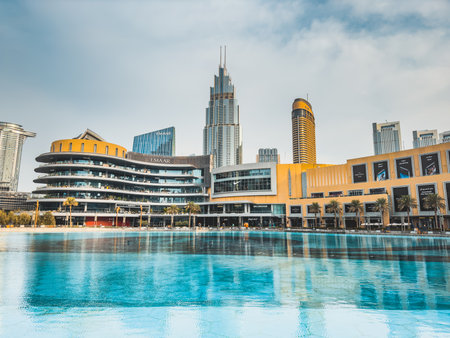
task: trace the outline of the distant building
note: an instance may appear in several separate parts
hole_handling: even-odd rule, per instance
[[[450,142],[450,131],[446,131],[439,134],[439,143],[445,143]]]
[[[272,162],[279,163],[280,161],[280,156],[276,148],[260,148],[256,157],[256,162]]]
[[[437,144],[438,138],[438,134],[436,129],[432,130],[427,130],[413,131],[413,146],[414,148],[418,148]]]
[[[30,210],[33,206],[29,203],[27,203],[27,199],[31,198],[31,193],[17,192],[8,192],[0,191],[0,210],[10,211],[23,210]]]
[[[17,191],[21,159],[23,143],[27,137],[35,137],[36,133],[25,131],[21,125],[5,122],[0,122],[0,191],[10,191],[14,192]]]
[[[400,124],[399,120],[394,122],[378,123],[373,123],[373,133],[374,151],[375,155],[385,154],[386,153],[396,152],[401,150],[401,137]]]
[[[133,152],[144,154],[152,155],[167,156],[175,156],[175,129],[176,128],[172,127],[167,128],[155,131],[140,135],[134,137],[133,148]]]
[[[316,153],[315,130],[315,120],[311,105],[308,101],[301,98],[298,98],[294,100],[292,107],[292,131],[293,153],[293,163],[301,163],[316,164]]]
[[[203,134],[203,155],[213,155],[213,167],[217,168],[222,166],[242,164],[242,130],[239,122],[240,114],[236,98],[235,89],[230,77],[227,72],[226,65],[226,49],[225,51],[225,58],[222,66],[222,52],[221,55],[218,76],[214,76],[214,86],[210,88],[210,99],[208,107],[206,109],[206,119]]]

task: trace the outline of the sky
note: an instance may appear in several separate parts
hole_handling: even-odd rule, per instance
[[[435,129],[442,132],[450,129],[450,1],[441,0],[377,0],[301,0],[295,1],[233,0],[211,1],[196,0],[160,1],[128,0],[41,0],[19,1],[0,0],[0,121],[15,122],[38,135],[26,140],[23,151],[19,190],[30,191],[35,188],[36,155],[49,151],[51,141],[75,137],[88,127],[110,142],[124,146],[131,151],[134,135],[172,126],[176,127],[176,155],[202,154],[202,136],[210,87],[218,70],[220,45],[227,45],[227,68],[235,86],[243,132],[243,162],[254,162],[258,148],[277,147],[283,164],[292,162],[291,123],[291,105],[295,98],[310,98],[316,121],[317,159],[319,163],[343,164],[348,158],[373,155],[372,122],[400,121],[404,149],[412,148],[412,130]]]

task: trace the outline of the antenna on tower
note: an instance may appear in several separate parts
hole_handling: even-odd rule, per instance
[[[219,67],[222,67],[222,46],[220,46],[220,62]]]
[[[224,47],[224,68],[226,68],[226,44]]]

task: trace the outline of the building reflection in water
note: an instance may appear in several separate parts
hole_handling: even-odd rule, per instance
[[[26,286],[23,297],[28,311],[32,312],[44,307],[72,308],[105,307],[121,308],[126,307],[238,307],[290,308],[299,311],[299,325],[307,325],[311,309],[324,311],[336,307],[372,310],[450,310],[448,240],[374,236],[331,236],[303,234],[231,232],[209,233],[156,233],[91,234],[32,236],[27,251],[30,256],[26,268]]]

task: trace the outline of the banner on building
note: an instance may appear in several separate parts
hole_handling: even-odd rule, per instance
[[[413,173],[412,157],[408,157],[406,158],[396,159],[395,162],[396,162],[396,166],[397,178],[409,178],[414,176]]]

